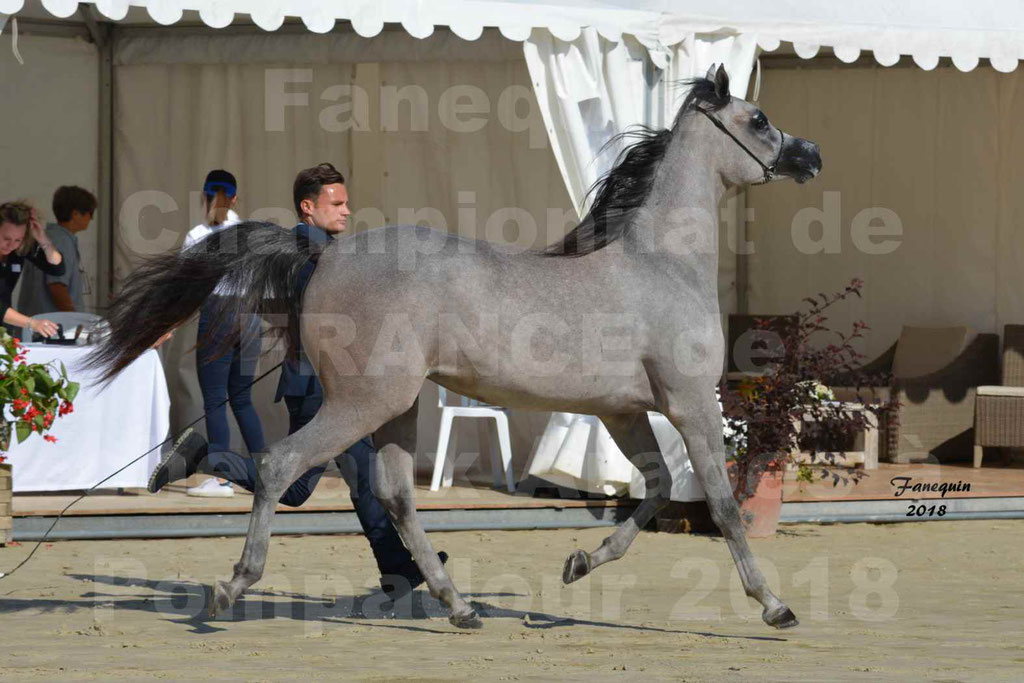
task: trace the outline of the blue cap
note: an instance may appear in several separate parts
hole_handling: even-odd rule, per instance
[[[209,172],[205,180],[203,190],[204,194],[212,197],[219,191],[224,191],[227,197],[234,197],[237,192],[237,182],[233,174],[224,170],[217,169]]]

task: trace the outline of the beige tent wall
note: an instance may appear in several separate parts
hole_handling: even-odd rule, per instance
[[[841,328],[860,318],[872,327],[865,349],[872,357],[892,344],[904,324],[931,326],[966,324],[981,332],[1001,332],[1003,324],[1024,322],[1024,275],[1024,73],[1002,74],[984,66],[966,74],[950,67],[927,72],[916,68],[765,68],[760,100],[771,121],[786,131],[820,143],[824,170],[816,180],[801,186],[790,182],[750,189],[747,200],[756,213],[750,232],[756,251],[749,259],[751,313],[779,313],[795,310],[803,296],[836,290],[857,276],[866,281],[864,299],[836,310],[831,320]],[[825,193],[840,206],[832,232],[839,235],[838,253],[810,253],[805,239],[793,239],[794,218],[803,207],[824,208]],[[900,219],[902,235],[873,239],[897,241],[890,247],[857,246],[852,228],[859,211],[889,209]],[[820,240],[820,225],[810,232]]]
[[[240,215],[295,224],[290,188],[297,170],[329,160],[347,176],[357,230],[395,222],[419,222],[481,238],[498,236],[483,230],[488,218],[504,207],[522,207],[539,229],[518,234],[509,226],[504,235],[522,245],[538,247],[552,240],[547,228],[549,210],[572,221],[571,204],[550,150],[522,58],[521,46],[489,31],[479,42],[464,42],[443,31],[422,42],[401,33],[387,32],[369,41],[352,35],[246,36],[221,39],[142,35],[119,42],[115,65],[115,185],[116,189],[115,280],[121,281],[141,257],[177,247],[191,226],[199,221],[199,191],[206,171],[220,166],[239,177]],[[173,397],[172,426],[178,430],[203,413],[195,371],[195,324],[181,331],[165,350],[165,366]],[[436,389],[428,384],[421,396],[420,469],[429,468],[435,448],[439,416]],[[277,372],[254,392],[269,440],[282,436],[288,427],[284,405],[271,403]],[[521,469],[547,416],[523,414],[512,419],[517,472]],[[453,124],[445,103],[452,103],[453,86],[484,96],[486,111],[459,118],[474,125]],[[487,445],[485,431],[470,423],[457,428],[455,448],[465,462]],[[295,105],[281,106],[275,94],[287,91]],[[387,98],[409,86],[397,109]],[[366,95],[365,109],[350,96],[353,89]],[[556,219],[551,229],[560,236],[568,226]],[[263,369],[278,362],[272,355]],[[237,432],[233,445],[243,448]]]
[[[0,138],[0,185],[3,189],[0,202],[18,198],[29,200],[47,221],[53,221],[51,202],[54,190],[61,185],[79,185],[98,195],[98,85],[99,63],[96,46],[77,39],[24,35],[19,38],[19,49],[25,64],[19,64],[12,53],[8,37],[0,49],[0,127],[4,134]],[[79,235],[82,262],[93,286],[84,299],[89,311],[96,311],[98,228],[95,221],[88,231]]]

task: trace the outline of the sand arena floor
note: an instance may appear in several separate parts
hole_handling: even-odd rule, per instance
[[[230,616],[206,620],[202,584],[229,576],[244,539],[61,542],[42,547],[29,565],[0,583],[0,679],[317,680],[649,680],[1020,680],[1024,675],[1024,521],[1007,520],[884,525],[788,526],[775,538],[751,542],[770,583],[803,622],[795,629],[777,632],[761,623],[757,606],[743,595],[725,543],[719,538],[642,533],[627,557],[566,588],[560,584],[561,563],[572,548],[596,548],[606,530],[432,533],[436,548],[448,550],[453,578],[486,617],[484,630],[462,633],[449,625],[439,605],[422,590],[395,610],[387,610],[366,541],[358,536],[275,537],[264,578]],[[10,570],[33,545],[0,549],[0,570]]]

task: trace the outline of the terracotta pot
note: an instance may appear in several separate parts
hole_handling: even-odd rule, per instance
[[[0,547],[10,543],[12,539],[12,490],[13,486],[12,469],[12,464],[0,464]]]
[[[756,489],[753,495],[746,498],[740,505],[740,515],[743,523],[746,536],[753,538],[769,537],[775,535],[781,514],[783,473],[775,471],[761,473]]]
[[[775,470],[768,470],[765,464],[759,463],[748,468],[746,486],[740,488],[734,462],[727,462],[727,469],[734,496],[739,504],[741,518],[746,536],[752,538],[769,537],[775,535],[781,513],[783,472]],[[765,458],[763,462],[767,463],[769,459]]]

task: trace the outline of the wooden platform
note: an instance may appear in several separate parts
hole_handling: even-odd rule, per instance
[[[784,502],[860,501],[915,499],[1024,497],[1024,467],[1018,464],[1010,467],[991,466],[975,469],[967,465],[888,464],[880,463],[878,469],[866,471],[859,483],[833,484],[831,480],[799,485],[792,475],[787,475],[784,491]],[[106,491],[87,496],[68,511],[67,516],[209,514],[246,513],[252,505],[252,495],[237,488],[233,498],[198,498],[185,495],[185,486],[170,485],[158,494],[131,489],[121,493]],[[417,508],[425,510],[460,510],[605,507],[631,506],[637,502],[629,499],[595,499],[534,497],[529,485],[512,496],[503,490],[490,489],[489,481],[457,481],[454,487],[433,493],[425,486],[418,486],[416,492]],[[340,477],[326,474],[311,497],[300,509],[278,506],[281,513],[349,512],[353,510],[348,488]],[[59,513],[78,494],[18,494],[13,497],[14,517],[51,517]],[[939,490],[914,491],[908,488],[897,496],[901,484],[921,484],[931,488],[947,484],[945,495]],[[847,471],[838,469],[837,474],[849,477]]]
[[[235,486],[235,495],[230,498],[202,498],[185,495],[185,486],[171,484],[157,494],[150,494],[144,490],[129,489],[120,493],[109,490],[88,495],[67,512],[65,516],[100,515],[236,514],[249,512],[252,504],[253,495]],[[514,494],[492,489],[487,482],[458,481],[456,486],[432,493],[427,486],[416,486],[417,508],[423,510],[565,508],[631,506],[637,502],[626,499],[597,499],[538,497],[532,495],[534,487],[526,487]],[[322,478],[308,501],[299,508],[278,505],[278,513],[350,512],[354,510],[348,488],[343,479],[328,472]],[[55,516],[80,493],[61,494],[18,494],[14,496],[14,517]]]
[[[877,469],[863,470],[865,476],[857,483],[840,483],[833,485],[832,479],[816,481],[812,484],[801,484],[795,481],[795,475],[788,473],[784,482],[783,502],[810,502],[868,500],[932,499],[949,498],[995,498],[1024,496],[1024,466],[1017,464],[1006,467],[995,465],[975,469],[969,463],[940,465],[879,463]],[[836,474],[850,478],[849,470],[836,470]],[[945,493],[941,489],[943,484],[946,488]]]

